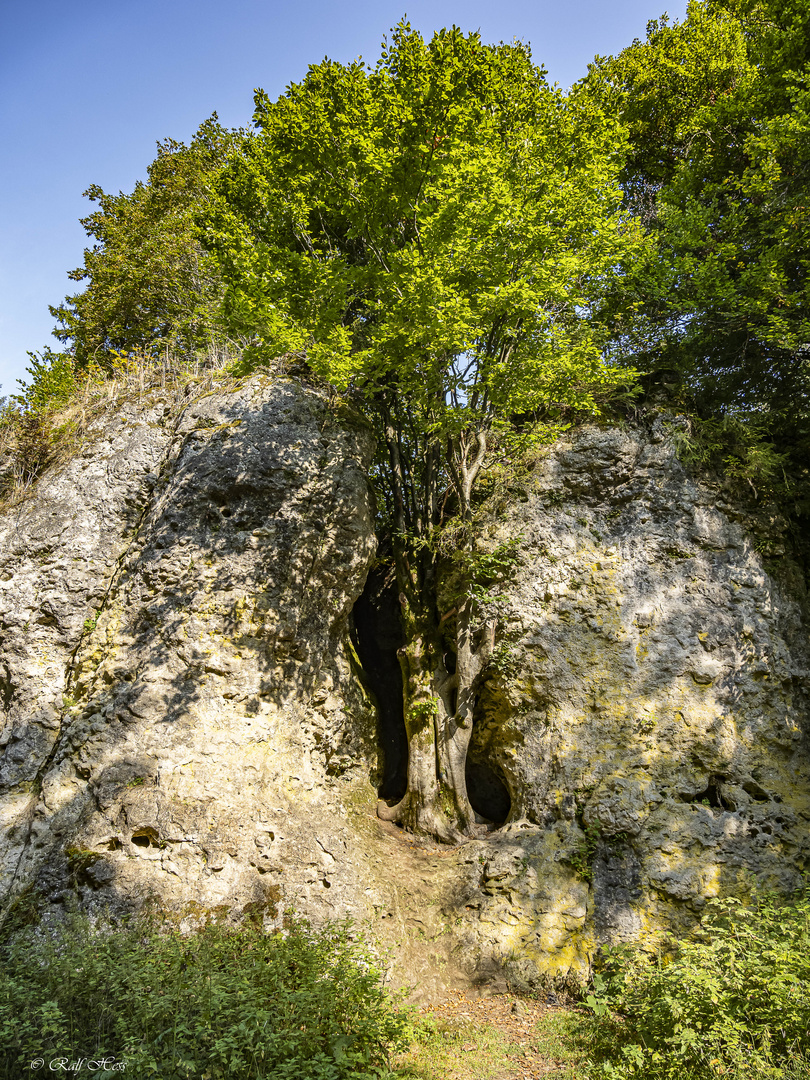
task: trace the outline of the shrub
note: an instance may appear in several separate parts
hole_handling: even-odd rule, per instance
[[[602,972],[596,975],[587,1003],[594,1015],[593,1035],[599,1056],[608,1058],[601,1066],[603,1076],[616,1078],[631,1077],[677,1078],[683,1080],[713,1077],[810,1077],[810,891],[790,904],[768,894],[749,908],[732,899],[710,901],[710,909],[695,940],[681,943],[674,956],[650,961],[626,947],[608,951]]]
[[[136,929],[93,933],[85,919],[76,916],[52,938],[35,928],[6,946],[0,965],[0,1077],[4,1080],[27,1075],[33,1061],[40,1059],[46,1068],[54,1060],[97,1062],[109,1057],[124,1062],[128,1075],[175,1080],[188,1077],[293,1080],[344,1080],[388,1076],[388,1053],[401,1045],[408,1025],[405,1018],[382,990],[380,970],[368,947],[356,938],[348,922],[316,930],[299,920],[283,933],[266,934],[257,926],[235,930],[213,925],[196,935],[145,933]]]

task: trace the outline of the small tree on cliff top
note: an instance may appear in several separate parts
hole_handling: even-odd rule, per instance
[[[455,496],[461,521],[470,522],[472,489],[490,450],[510,434],[512,418],[562,406],[597,411],[599,401],[631,374],[604,365],[593,309],[607,278],[614,276],[643,240],[621,218],[616,177],[624,142],[621,130],[590,101],[549,87],[522,44],[487,46],[454,28],[437,33],[429,43],[402,23],[374,68],[323,61],[273,104],[261,91],[256,98],[257,137],[221,176],[218,197],[203,221],[206,245],[217,254],[225,284],[225,315],[232,331],[256,335],[255,358],[304,349],[313,371],[360,402],[376,429],[383,452],[379,470],[390,511],[405,644],[400,653],[409,754],[407,793],[398,806],[382,812],[416,831],[447,839],[470,833],[474,817],[466,795],[465,768],[476,688],[493,643],[495,627],[477,611],[472,589],[452,614],[437,610],[434,536],[448,491]]]

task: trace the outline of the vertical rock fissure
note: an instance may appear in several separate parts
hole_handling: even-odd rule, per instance
[[[400,618],[400,608],[394,576],[384,565],[372,567],[363,590],[354,606],[350,623],[351,639],[361,665],[365,682],[375,701],[377,712],[377,737],[382,763],[378,795],[385,800],[399,800],[404,796],[407,786],[408,748],[404,717],[402,673],[397,652],[405,643]]]
[[[487,686],[484,680],[481,693],[477,694],[473,715],[473,731],[465,766],[465,772],[468,795],[472,807],[478,818],[499,827],[508,820],[512,808],[512,796],[504,775],[494,756],[486,738],[481,734],[486,725],[482,701]]]

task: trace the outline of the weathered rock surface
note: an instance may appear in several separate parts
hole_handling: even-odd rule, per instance
[[[716,495],[681,469],[660,418],[649,432],[583,428],[545,454],[522,500],[509,505],[506,520],[491,526],[488,544],[521,536],[521,562],[501,619],[500,667],[481,695],[471,755],[501,773],[512,797],[509,831],[520,829],[520,838],[484,867],[486,897],[469,922],[473,939],[482,942],[481,919],[495,920],[505,949],[511,943],[524,971],[585,967],[599,941],[653,939],[658,931],[687,929],[710,897],[723,893],[745,895],[754,887],[792,891],[810,865],[810,779],[807,633],[797,601],[779,593],[749,538],[716,503]]]
[[[289,905],[317,919],[348,914],[364,921],[393,948],[395,978],[418,981],[424,993],[455,983],[535,986],[543,973],[585,972],[598,943],[689,927],[712,894],[796,886],[809,858],[808,643],[796,601],[780,594],[741,528],[679,464],[660,420],[648,430],[582,428],[547,452],[520,493],[492,511],[481,542],[490,547],[520,536],[520,568],[502,592],[496,659],[479,698],[471,755],[471,790],[483,809],[512,802],[505,825],[456,849],[420,845],[374,816],[379,777],[376,716],[357,676],[345,627],[375,553],[367,475],[373,445],[359,418],[333,416],[324,397],[289,382],[254,379],[169,410],[161,405],[126,409],[102,425],[81,456],[41,480],[27,502],[0,517],[0,619],[2,867],[7,908],[56,913],[75,897],[90,909],[132,910],[151,900],[182,927],[209,917],[259,916],[275,924]]]
[[[150,896],[180,917],[213,908],[275,912],[283,894],[303,907],[314,893],[316,910],[365,913],[362,869],[344,855],[347,831],[329,788],[341,774],[374,757],[374,748],[362,742],[375,727],[350,675],[344,640],[347,616],[363,584],[375,546],[366,472],[373,444],[361,425],[336,423],[324,399],[293,384],[252,381],[239,390],[207,396],[188,405],[167,430],[158,411],[118,416],[78,461],[38,484],[35,497],[5,523],[3,667],[6,672],[3,780],[6,883],[13,893],[32,885],[41,904],[59,903],[74,889],[92,906],[139,906]]]

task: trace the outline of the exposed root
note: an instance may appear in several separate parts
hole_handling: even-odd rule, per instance
[[[402,800],[393,806],[389,806],[384,800],[379,799],[377,803],[377,816],[380,820],[397,823],[400,819],[400,808],[402,804]]]
[[[401,825],[405,830],[419,836],[442,843],[456,845],[466,842],[474,834],[462,830],[451,822],[445,813],[430,806],[416,806],[409,792],[395,806],[390,806],[383,800],[377,800],[377,817],[381,820]]]

